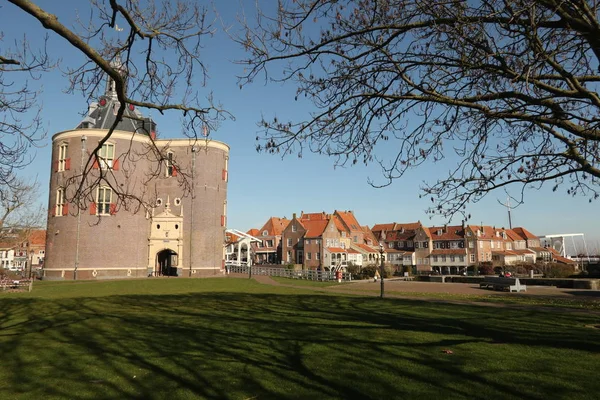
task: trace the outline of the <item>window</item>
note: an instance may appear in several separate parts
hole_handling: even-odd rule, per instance
[[[446,256],[444,255],[441,256],[441,261],[444,262],[446,262]]]
[[[310,245],[310,239],[306,239],[306,245]]]
[[[408,247],[412,247],[413,246],[413,242],[412,241],[408,241]]]
[[[419,247],[419,242],[415,242],[415,249],[418,249]]]
[[[287,251],[287,262],[291,262],[292,251],[291,253],[291,251]]]
[[[56,170],[59,172],[67,170],[71,169],[70,168],[70,160],[67,156],[68,152],[68,143],[64,143],[59,146],[59,148],[57,166]]]
[[[353,236],[353,242],[356,243],[358,242],[358,237],[357,236]]]
[[[470,256],[470,262],[474,263],[475,261],[475,256],[476,255],[472,254]]]
[[[315,258],[316,260],[320,260],[320,252],[316,252],[315,254]]]
[[[312,256],[311,252],[307,252],[306,255],[306,260],[311,260],[311,256]]]
[[[292,224],[292,232],[297,232],[297,228],[296,224]]]
[[[289,238],[287,240],[287,246],[290,247],[292,246],[292,240],[293,239]]]
[[[438,260],[438,256],[436,255],[434,256],[433,257],[433,262],[436,262],[437,264]]]
[[[468,247],[470,248],[474,248],[475,246],[474,241],[469,241],[468,244],[469,242]]]
[[[112,196],[112,190],[108,187],[99,187],[97,192],[96,213],[98,215],[109,215],[114,213],[114,205],[111,204]]]
[[[262,236],[268,236],[268,232],[269,231],[265,230],[262,232]]]
[[[266,242],[266,246],[269,247],[273,247],[273,240],[267,240]]]
[[[453,255],[451,256],[450,257],[450,261],[454,263],[456,261],[456,257]]]
[[[423,248],[428,248],[428,243],[429,242],[425,241],[423,243]]]
[[[341,232],[342,237],[345,238],[346,238],[346,232],[342,231],[344,232]]]
[[[173,177],[177,176],[177,169],[174,164],[174,156],[172,152],[168,152],[167,154],[166,161],[166,176],[169,177]]]
[[[479,244],[480,249],[484,248],[483,247],[483,241],[480,241]]]
[[[104,143],[102,147],[99,152],[99,163],[101,169],[109,169],[113,168],[114,158],[114,144],[110,143]]]
[[[465,259],[465,257],[461,255],[460,257],[459,255],[459,260],[460,262],[464,263]]]
[[[56,194],[56,203],[54,216],[60,216],[67,215],[68,211],[68,204],[65,204],[65,195],[64,188],[58,188]]]

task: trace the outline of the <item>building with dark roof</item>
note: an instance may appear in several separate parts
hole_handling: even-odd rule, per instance
[[[96,156],[94,151],[104,139],[115,120],[119,104],[111,79],[107,79],[105,94],[90,106],[88,114],[75,129],[57,133],[52,138],[52,171],[50,181],[46,249],[44,272],[45,279],[105,279],[125,277],[141,277],[162,275],[199,277],[223,274],[224,252],[223,248],[226,218],[229,145],[211,140],[171,139],[158,137],[155,122],[142,114],[132,105],[127,105],[124,116],[108,139],[104,141]],[[91,194],[81,209],[69,201],[73,196],[73,179],[78,179],[90,159],[92,164],[87,180],[92,188]],[[146,206],[134,207],[116,193],[116,188],[122,189]]]

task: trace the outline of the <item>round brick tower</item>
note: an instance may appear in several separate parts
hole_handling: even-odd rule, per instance
[[[44,271],[44,279],[102,279],[156,276],[188,276],[193,277],[212,276],[223,273],[223,246],[225,230],[229,148],[226,144],[211,140],[170,139],[156,138],[156,125],[150,118],[146,118],[132,106],[128,106],[124,118],[95,155],[94,152],[114,121],[119,104],[109,79],[105,95],[91,105],[89,113],[76,129],[57,133],[52,137],[52,168],[49,191],[46,253]],[[88,200],[80,209],[71,199],[86,164],[89,170],[85,185],[90,189]],[[118,193],[127,193],[130,198],[121,197]]]

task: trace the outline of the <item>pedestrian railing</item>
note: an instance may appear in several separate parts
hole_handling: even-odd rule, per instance
[[[336,271],[299,270],[294,270],[283,268],[270,268],[258,266],[238,266],[230,265],[228,268],[230,273],[236,273],[254,275],[259,275],[276,276],[297,279],[303,279],[319,281],[324,281],[337,280]],[[341,272],[341,280],[346,281],[352,281],[352,274],[348,272]]]

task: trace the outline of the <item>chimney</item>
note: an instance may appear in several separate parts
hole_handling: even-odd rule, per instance
[[[292,219],[296,219],[296,213],[293,213],[292,215]]]

